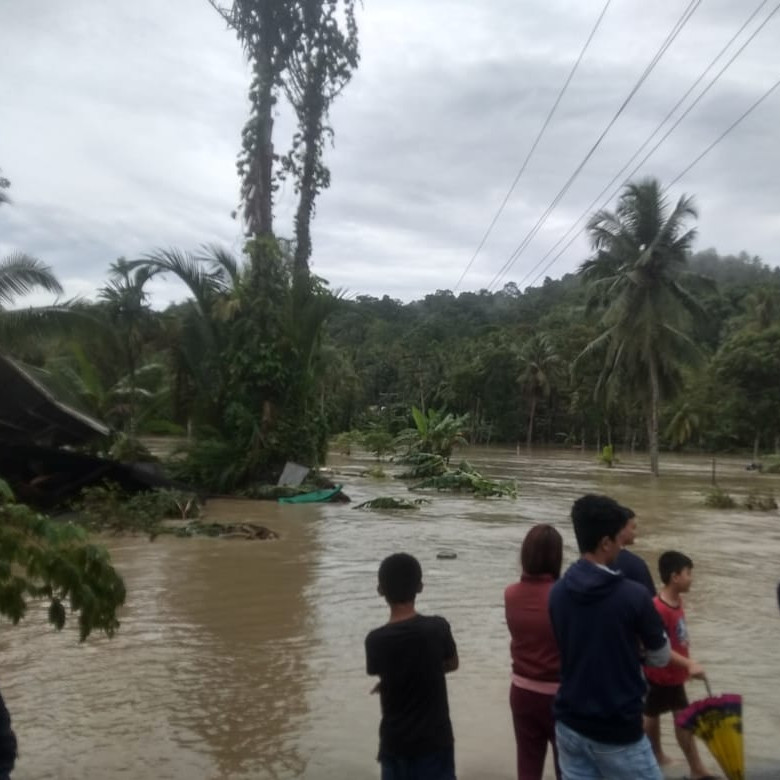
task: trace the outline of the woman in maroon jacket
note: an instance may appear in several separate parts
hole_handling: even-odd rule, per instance
[[[517,780],[542,780],[548,742],[552,744],[557,778],[561,778],[557,757],[553,712],[553,703],[559,684],[560,666],[558,649],[553,633],[548,612],[548,598],[551,587],[560,576],[562,561],[562,538],[556,529],[543,523],[529,530],[522,544],[520,558],[522,573],[520,581],[507,587],[505,591],[505,608],[507,624],[511,635],[512,680],[510,700],[517,746]]]

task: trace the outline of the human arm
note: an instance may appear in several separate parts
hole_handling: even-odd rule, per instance
[[[697,662],[671,649],[669,665],[684,668],[690,677],[696,679],[704,679],[706,675],[704,668]]]
[[[662,618],[658,613],[648,593],[643,592],[638,615],[637,633],[645,649],[645,657],[644,662],[647,666],[663,668],[669,664],[671,656],[671,649]]]
[[[380,674],[380,665],[379,665],[377,640],[373,633],[367,636],[365,642],[366,664],[366,670],[368,675],[373,676]],[[376,694],[380,692],[381,684],[381,678],[369,693]]]
[[[454,672],[459,668],[459,660],[457,652],[457,648],[449,625],[447,621],[442,618],[443,630],[443,668],[445,673]]]

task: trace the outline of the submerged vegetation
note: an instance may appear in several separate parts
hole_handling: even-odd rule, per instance
[[[705,506],[716,509],[732,509],[737,506],[737,502],[731,495],[721,488],[715,487],[705,493],[704,502]]]
[[[440,491],[469,492],[478,497],[508,497],[515,498],[517,494],[517,485],[512,481],[497,481],[485,477],[467,462],[462,461],[457,468],[452,470],[448,469],[442,474],[435,476],[431,476],[411,486],[409,490],[421,490],[432,489]]]
[[[387,496],[383,497],[378,497],[364,502],[356,506],[355,509],[379,510],[418,510],[422,504],[430,503],[428,499],[420,498],[412,500]]]

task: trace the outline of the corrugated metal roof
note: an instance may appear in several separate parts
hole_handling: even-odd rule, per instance
[[[6,356],[0,356],[0,440],[43,444],[54,446],[81,444],[109,434],[110,430],[105,424],[61,401],[47,388],[41,376],[37,376],[35,371]]]

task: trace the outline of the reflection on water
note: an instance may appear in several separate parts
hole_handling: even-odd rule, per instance
[[[558,522],[566,540],[568,561],[576,556],[566,514],[573,499],[586,491],[607,491],[639,512],[641,535],[635,549],[654,565],[659,551],[676,546],[695,560],[695,584],[687,602],[694,654],[705,664],[715,688],[744,694],[747,755],[753,760],[777,758],[780,706],[775,687],[780,620],[772,591],[780,573],[780,519],[776,513],[714,512],[700,505],[710,475],[707,461],[665,459],[665,477],[659,483],[644,474],[644,464],[609,470],[595,466],[592,458],[558,454],[527,459],[494,449],[470,455],[489,474],[518,479],[521,495],[516,502],[441,495],[413,514],[365,513],[344,505],[279,506],[267,503],[213,502],[208,513],[231,519],[255,519],[282,533],[279,541],[140,539],[109,541],[116,562],[128,581],[129,600],[121,631],[113,641],[95,639],[80,647],[72,634],[56,636],[38,615],[19,628],[3,627],[0,643],[3,670],[0,683],[14,718],[22,752],[16,780],[153,777],[180,780],[190,778],[355,780],[377,777],[376,752],[379,705],[364,670],[363,641],[366,631],[386,620],[386,609],[374,590],[378,561],[391,551],[405,549],[419,556],[426,574],[420,609],[443,614],[452,622],[462,666],[449,680],[460,780],[512,779],[514,749],[508,707],[508,641],[502,610],[502,588],[516,576],[517,548],[527,527],[538,521]],[[726,488],[744,492],[752,486],[780,486],[776,477],[745,473],[737,464],[719,464],[719,478]],[[402,483],[346,477],[346,488],[355,500],[406,491]],[[442,547],[458,551],[457,560],[436,560]]]

